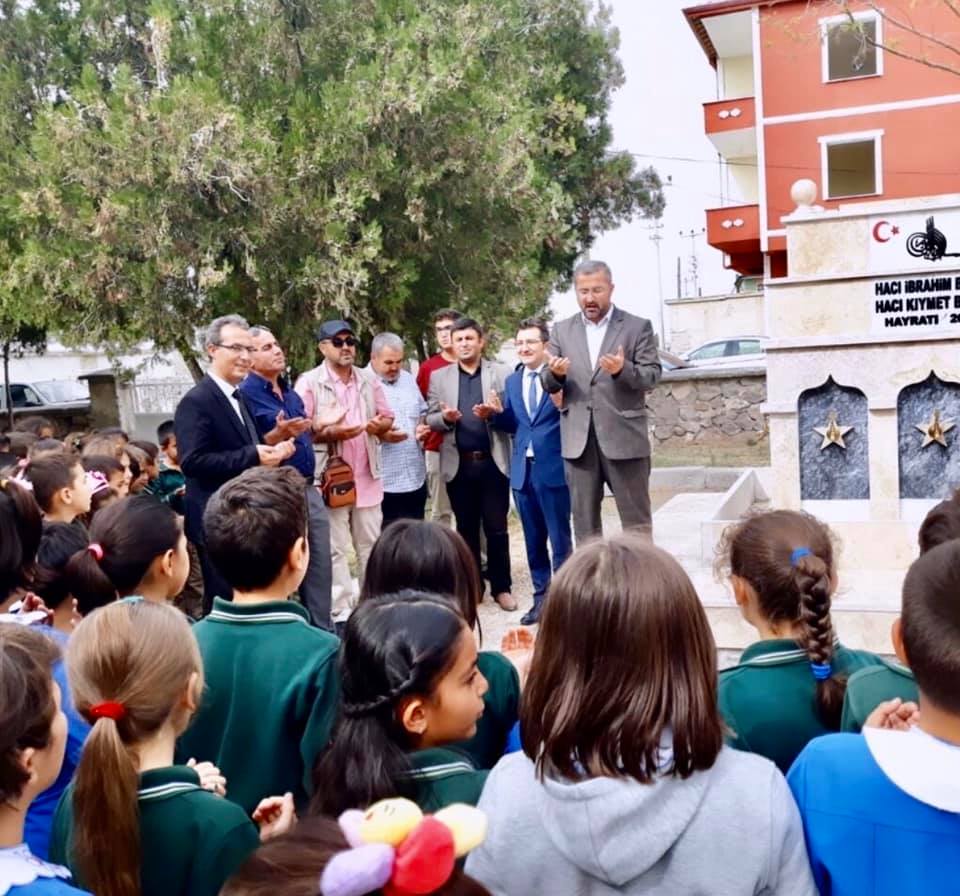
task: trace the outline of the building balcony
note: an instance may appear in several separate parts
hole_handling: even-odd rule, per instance
[[[707,242],[715,248],[725,253],[725,266],[747,276],[762,273],[763,265],[760,234],[760,214],[759,205],[753,204],[707,210]]]
[[[757,156],[756,111],[755,99],[751,97],[738,98],[711,102],[703,104],[704,114],[705,132],[720,154],[727,159],[750,157]]]

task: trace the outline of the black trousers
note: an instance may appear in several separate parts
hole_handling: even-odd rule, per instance
[[[512,589],[507,522],[509,507],[509,480],[497,467],[492,458],[488,456],[481,460],[473,460],[462,456],[457,474],[448,484],[448,493],[456,521],[456,528],[473,553],[478,570],[482,569],[480,536],[481,526],[486,537],[487,570],[492,595],[508,592]]]
[[[425,481],[418,489],[408,492],[385,492],[382,504],[382,531],[392,522],[399,519],[424,519],[427,494],[427,486]]]

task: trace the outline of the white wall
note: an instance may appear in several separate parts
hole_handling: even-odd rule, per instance
[[[713,339],[742,335],[765,335],[763,292],[737,294],[729,296],[694,298],[668,301],[668,325],[670,333],[669,347],[672,352],[683,353]]]
[[[750,97],[754,95],[754,75],[752,54],[734,57],[729,57],[719,60],[719,67],[721,71],[720,83],[721,99],[733,99],[743,97]]]

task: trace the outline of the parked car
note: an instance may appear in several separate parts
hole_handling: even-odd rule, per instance
[[[691,365],[678,355],[663,349],[659,349],[658,352],[660,362],[663,371],[668,371],[690,367]]]
[[[14,410],[29,409],[32,413],[43,414],[46,409],[74,410],[83,411],[89,410],[90,402],[89,388],[86,383],[76,380],[48,380],[28,383],[10,383],[10,393]],[[0,386],[0,409],[6,409],[6,389]]]
[[[699,367],[766,366],[765,350],[767,338],[758,336],[739,336],[712,340],[686,353],[683,357],[689,366]]]

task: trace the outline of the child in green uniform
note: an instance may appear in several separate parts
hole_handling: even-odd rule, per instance
[[[449,600],[423,592],[410,591],[361,602],[348,621],[341,650],[342,703],[332,745],[317,765],[316,795],[310,808],[333,817],[350,808],[365,808],[383,798],[402,796],[416,801],[426,813],[456,802],[476,804],[487,773],[476,770],[467,755],[449,746],[473,736],[482,713],[486,681],[477,667],[476,640],[464,619]]]
[[[919,693],[913,674],[905,664],[884,660],[882,665],[857,672],[848,681],[842,716],[841,731],[859,732],[870,714],[884,701],[900,700],[903,708],[898,711],[902,715],[908,715],[911,709],[915,708]],[[918,540],[921,555],[943,543],[960,538],[960,489],[948,499],[939,503],[929,511],[919,529]],[[900,618],[894,623],[892,638],[895,649],[900,639]],[[898,659],[905,661],[898,651]]]
[[[288,830],[294,818],[292,796],[264,801],[253,818],[263,822],[260,834],[241,807],[203,788],[222,789],[223,782],[214,768],[204,782],[196,768],[173,765],[175,742],[195,709],[203,687],[201,658],[187,621],[175,608],[140,600],[117,602],[94,611],[76,628],[67,651],[68,673],[76,709],[92,726],[72,784],[63,794],[55,816],[51,841],[51,858],[68,866],[80,884],[100,896],[215,896],[226,878],[265,837]]]
[[[759,631],[762,639],[746,648],[737,666],[720,672],[719,705],[730,732],[730,745],[771,758],[784,773],[810,739],[840,728],[846,678],[859,669],[879,664],[879,656],[846,648],[836,640],[830,615],[831,597],[838,583],[829,528],[807,513],[777,510],[751,516],[725,533],[719,560],[728,569],[735,598],[744,618]]]
[[[201,711],[179,744],[180,755],[214,760],[230,782],[230,796],[249,812],[267,794],[291,791],[298,805],[305,805],[312,790],[310,776],[315,760],[328,743],[338,701],[336,655],[339,644],[336,636],[310,625],[307,611],[289,598],[302,581],[308,563],[306,498],[301,475],[294,469],[257,467],[246,471],[220,488],[209,501],[204,520],[207,550],[234,592],[232,602],[216,598],[211,613],[193,628],[203,659],[207,687]]]
[[[482,586],[469,547],[456,531],[438,523],[411,519],[402,519],[390,524],[376,541],[369,558],[360,600],[409,588],[450,596],[456,601],[471,631],[478,628],[477,608],[482,597]],[[457,746],[469,755],[478,768],[490,770],[504,753],[508,735],[519,717],[520,681],[516,668],[503,654],[491,651],[480,651],[477,658],[477,666],[489,685],[484,700],[484,711],[473,737]]]
[[[65,575],[82,616],[120,597],[137,596],[149,601],[166,604],[181,592],[189,570],[186,541],[180,518],[168,507],[147,496],[139,495],[120,499],[97,513],[90,527],[90,544],[71,558],[65,568]]]

